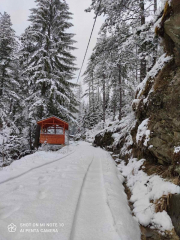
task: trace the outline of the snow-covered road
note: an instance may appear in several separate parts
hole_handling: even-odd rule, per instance
[[[38,152],[13,163],[9,166],[0,171],[0,240],[28,240],[32,239],[45,240],[140,240],[140,230],[137,222],[132,216],[129,209],[126,196],[122,184],[123,178],[116,168],[111,156],[105,151],[99,148],[94,148],[87,143],[81,142],[77,145],[73,145],[64,148],[57,152]]]

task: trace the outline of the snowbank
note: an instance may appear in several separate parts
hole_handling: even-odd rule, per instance
[[[0,168],[0,184],[3,182],[7,181],[16,177],[20,175],[22,175],[34,169],[47,164],[55,161],[62,157],[66,156],[72,153],[72,148],[68,146],[65,147],[56,152],[47,151],[49,152],[43,151],[38,151],[35,153],[24,157],[11,163],[11,165],[6,167]]]
[[[122,184],[124,182],[124,178],[123,177],[118,170],[115,165],[110,154],[107,153],[107,157],[104,157],[103,161],[102,162],[102,167],[104,179],[105,189],[106,187],[107,199],[107,203],[111,211],[114,221],[114,223],[121,240],[131,240],[135,239],[136,240],[140,239],[140,231],[138,223],[136,218],[131,216],[131,211],[127,203],[127,197],[125,193],[124,192],[124,188]],[[129,234],[127,237],[127,232],[129,232]]]
[[[180,188],[174,184],[167,181],[163,180],[160,176],[154,175],[149,176],[140,169],[146,159],[138,160],[134,158],[129,160],[129,162],[126,166],[124,160],[119,164],[118,168],[121,172],[123,176],[127,178],[127,185],[130,189],[132,194],[130,201],[133,203],[134,209],[133,211],[140,224],[144,226],[150,225],[151,228],[155,228],[161,231],[170,230],[174,229],[170,218],[166,211],[155,213],[155,202],[159,199],[164,195],[173,194],[180,194]]]

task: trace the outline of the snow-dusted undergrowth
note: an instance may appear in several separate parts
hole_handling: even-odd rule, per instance
[[[164,180],[160,176],[154,175],[149,176],[139,168],[144,164],[145,159],[139,160],[139,161],[135,158],[131,158],[126,166],[125,162],[122,160],[118,167],[121,172],[123,176],[127,178],[127,185],[130,189],[132,194],[130,200],[133,204],[134,208],[133,212],[141,225],[146,226],[150,225],[151,229],[155,228],[161,231],[170,230],[174,229],[170,218],[166,211],[155,213],[155,202],[159,199],[164,195],[180,193],[180,187],[174,184]]]
[[[93,143],[95,139],[95,136],[103,131],[103,125],[105,129],[106,128],[107,128],[109,123],[108,119],[104,125],[102,121],[98,123],[98,124],[93,127],[93,129],[89,129],[89,130],[87,129],[85,134],[86,138],[86,141],[90,143]]]
[[[134,112],[132,112],[130,113],[120,121],[119,120],[115,121],[111,121],[108,119],[105,124],[105,128],[103,130],[102,123],[97,124],[92,130],[87,131],[86,136],[86,138],[88,142],[92,142],[95,140],[95,136],[100,133],[102,137],[107,132],[112,132],[112,138],[114,138],[114,141],[112,145],[113,148],[117,148],[116,147],[122,138],[124,142],[122,149],[121,147],[120,152],[123,155],[130,154],[132,150],[128,150],[129,148],[133,143],[131,132],[132,129],[135,125],[137,120],[136,120]]]
[[[123,155],[130,154],[132,150],[128,148],[133,144],[133,140],[131,135],[131,131],[135,126],[137,120],[136,120],[134,112],[131,112],[131,113],[121,120],[117,126],[116,131],[118,131],[119,132],[112,135],[112,136],[114,139],[113,147],[116,147],[118,143],[119,143],[121,139],[124,139],[124,143],[122,148],[120,150],[120,154]]]

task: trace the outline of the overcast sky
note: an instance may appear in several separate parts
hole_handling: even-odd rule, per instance
[[[73,53],[77,58],[77,67],[80,68],[84,55],[90,34],[93,25],[94,19],[94,13],[85,13],[83,10],[90,6],[91,0],[66,0],[70,7],[70,11],[74,14],[72,22],[74,26],[71,31],[76,34],[75,39],[77,42],[76,46],[78,49]],[[13,24],[13,27],[19,36],[29,24],[27,20],[30,13],[29,9],[30,9],[36,6],[34,0],[0,0],[0,12],[2,13],[5,11],[11,15],[11,19]],[[103,17],[98,17],[94,32],[92,38],[90,46],[86,60],[85,65],[82,72],[84,72],[86,65],[87,60],[91,54],[92,50],[95,45],[98,34],[98,32],[103,21]],[[78,75],[78,71],[77,73],[76,75]]]

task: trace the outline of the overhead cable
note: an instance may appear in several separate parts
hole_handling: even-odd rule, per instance
[[[78,83],[82,70],[85,60],[87,53],[90,43],[94,29],[98,15],[99,13],[102,0],[100,0],[100,1],[97,11],[94,22],[90,36],[87,47],[85,53],[84,57],[80,70],[77,80],[77,84]]]

